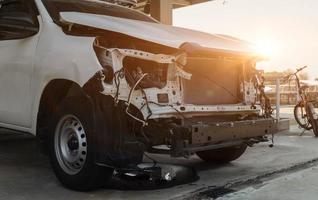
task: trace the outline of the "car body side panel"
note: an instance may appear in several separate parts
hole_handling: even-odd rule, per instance
[[[61,28],[52,22],[47,22],[43,24],[43,30],[40,38],[35,61],[34,78],[31,87],[33,92],[32,96],[34,97],[32,108],[33,108],[33,112],[32,116],[33,122],[31,133],[35,134],[36,130],[35,129],[38,110],[42,94],[45,88],[52,80],[63,79],[73,81],[82,87],[96,72],[102,69],[102,68],[93,50],[93,43],[95,38],[70,36],[66,35],[63,32]]]
[[[9,40],[0,41],[0,71],[1,69],[0,78],[0,122],[3,123],[14,125],[27,127],[31,125],[30,112],[31,112],[30,85],[33,72],[33,62],[32,62],[35,52],[37,42],[39,34],[25,39]]]
[[[36,56],[36,50],[41,32],[41,28],[42,20],[41,16],[38,16],[38,20],[40,27],[40,29],[37,34],[26,38],[11,40],[0,40],[0,72],[1,70],[0,79],[0,126],[3,127],[28,132],[32,125],[32,120],[31,115],[32,109],[31,105],[33,100],[31,95],[31,83],[33,78],[34,64],[34,59]]]

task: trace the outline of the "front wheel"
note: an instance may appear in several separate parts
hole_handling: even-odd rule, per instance
[[[294,116],[296,121],[300,127],[307,130],[311,130],[312,128],[312,126],[310,122],[308,114],[304,105],[303,102],[300,102],[295,106],[294,111]]]
[[[241,145],[233,146],[232,147],[228,147],[217,149],[202,151],[196,153],[201,159],[207,162],[218,163],[227,163],[235,160],[239,158],[245,151],[247,147],[246,143]]]
[[[318,121],[317,112],[316,114],[315,109],[313,103],[309,102],[307,104],[307,108],[309,117],[312,127],[314,133],[317,138],[318,136]]]
[[[49,146],[50,160],[55,174],[62,184],[71,189],[83,191],[94,189],[97,187],[101,186],[101,184],[112,176],[113,169],[100,167],[95,164],[94,157],[94,141],[92,136],[93,130],[93,125],[91,113],[85,103],[80,100],[67,100],[62,103],[54,114],[50,127]]]

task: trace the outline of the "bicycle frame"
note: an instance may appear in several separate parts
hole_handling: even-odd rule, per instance
[[[284,78],[288,80],[288,81],[292,78],[290,77],[295,77],[296,82],[297,86],[297,92],[300,98],[300,101],[298,102],[307,102],[307,96],[305,91],[302,87],[300,83],[300,79],[299,78],[298,73],[307,68],[307,66],[305,66],[299,69],[296,70],[298,71],[294,72],[296,73],[290,74]]]
[[[297,91],[300,98],[300,100],[296,105],[294,109],[294,116],[296,120],[300,127],[301,127],[308,130],[313,129],[314,134],[318,137],[318,128],[317,115],[314,108],[313,102],[307,100],[306,88],[301,86],[300,81],[298,74],[301,71],[308,67],[306,66],[304,67],[299,69],[294,73],[287,76],[288,81],[289,80],[294,76],[296,81],[297,87]],[[299,118],[298,117],[297,113],[297,109],[301,109],[301,118],[306,119],[307,123],[305,124],[301,123]]]

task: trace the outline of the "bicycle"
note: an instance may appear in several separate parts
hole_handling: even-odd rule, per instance
[[[318,118],[314,108],[314,103],[317,101],[314,101],[308,100],[308,96],[306,92],[306,90],[310,87],[302,85],[301,86],[300,80],[298,74],[302,71],[308,67],[306,66],[303,67],[298,69],[297,68],[296,72],[288,75],[283,79],[290,81],[291,81],[292,78],[295,78],[297,88],[297,92],[300,98],[300,99],[294,108],[294,117],[296,121],[300,127],[306,130],[313,130],[314,133],[317,138],[318,136]]]

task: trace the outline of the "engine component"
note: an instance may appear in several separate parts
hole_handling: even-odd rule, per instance
[[[150,61],[139,59],[137,58],[127,57],[124,59],[125,75],[126,79],[130,87],[132,87],[136,82],[138,80],[145,74],[149,74],[140,82],[139,87],[144,88],[157,88],[161,89],[166,85],[167,81],[167,71],[168,65],[166,64],[162,64]]]

